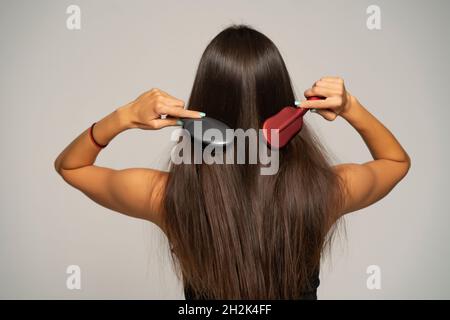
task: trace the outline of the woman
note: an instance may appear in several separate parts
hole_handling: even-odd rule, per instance
[[[341,116],[360,133],[374,160],[362,164],[348,163],[331,166],[318,140],[311,133],[308,123],[279,153],[279,171],[273,175],[261,175],[259,169],[262,164],[172,164],[169,172],[140,168],[116,170],[93,165],[98,153],[118,134],[128,129],[136,128],[153,130],[180,124],[182,118],[200,118],[205,115],[223,121],[232,128],[259,129],[264,121],[285,106],[294,104],[295,98],[289,75],[278,49],[266,36],[247,26],[234,24],[216,36],[207,47],[201,59],[187,108],[184,102],[161,90],[153,89],[114,111],[83,132],[55,160],[55,168],[67,183],[80,190],[97,203],[121,213],[153,222],[165,232],[171,245],[173,257],[184,281],[186,298],[233,299],[316,299],[321,254],[330,242],[337,222],[343,215],[369,206],[386,196],[407,173],[410,166],[410,159],[395,137],[345,89],[343,79],[336,77],[323,77],[303,93],[306,97],[319,96],[325,99],[301,101],[300,107],[309,108],[330,122]]]

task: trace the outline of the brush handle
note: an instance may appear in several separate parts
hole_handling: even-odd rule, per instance
[[[292,107],[288,107],[286,108],[291,108],[295,110],[292,115],[288,119],[284,119],[283,123],[277,128],[281,131],[288,127],[292,122],[297,120],[298,119],[303,117],[309,109],[310,108]],[[316,96],[312,96],[307,98],[307,100],[319,100],[326,99],[321,97]]]

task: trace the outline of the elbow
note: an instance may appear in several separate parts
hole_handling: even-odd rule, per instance
[[[406,159],[403,163],[404,163],[402,171],[402,178],[404,178],[407,174],[409,171],[411,167],[411,160],[408,154],[405,151],[405,155]]]
[[[57,172],[60,174],[60,167],[58,161],[58,160],[57,158],[54,162],[54,168],[56,171]]]
[[[406,157],[406,161],[407,173],[411,167],[411,159],[409,155],[407,155],[409,154],[405,152]]]
[[[62,170],[63,170],[61,166],[61,163],[59,155],[58,157],[54,162],[54,168],[58,174],[62,176]]]
[[[58,160],[56,160],[54,164],[54,166],[56,171],[59,175],[66,183],[71,184],[71,178],[69,174],[68,174],[70,170],[63,169],[60,164]]]

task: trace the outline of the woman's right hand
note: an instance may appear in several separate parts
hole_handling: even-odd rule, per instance
[[[148,130],[160,129],[167,126],[180,125],[182,124],[181,118],[200,118],[205,116],[204,113],[196,111],[184,109],[184,102],[159,89],[154,88],[142,94],[132,102],[126,105],[124,108],[127,112],[128,123],[130,123],[132,128],[138,128]],[[160,118],[163,114],[167,117],[164,119]]]
[[[315,112],[319,114],[324,118],[329,121],[335,120],[337,116],[345,114],[350,108],[354,99],[347,91],[344,84],[344,80],[338,77],[324,77],[314,83],[312,87],[306,90],[304,94],[306,98],[314,96],[322,97],[325,99],[317,100],[305,100],[300,103],[299,107],[311,109],[311,112]]]

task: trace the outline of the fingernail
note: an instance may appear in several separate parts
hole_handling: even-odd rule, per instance
[[[300,104],[300,101],[296,100],[295,100],[294,104],[297,106],[301,105]]]
[[[207,115],[203,112],[199,112],[200,117],[202,117],[202,118],[206,116]]]
[[[183,121],[182,120],[178,120],[176,121],[177,125],[183,125]]]

